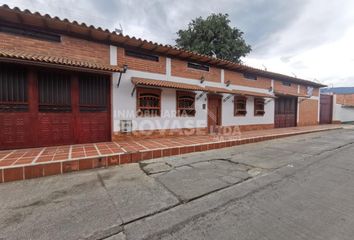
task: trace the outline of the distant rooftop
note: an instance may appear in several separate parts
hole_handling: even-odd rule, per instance
[[[343,94],[354,94],[354,87],[336,87],[332,88],[323,88],[321,89],[321,93],[326,93]]]

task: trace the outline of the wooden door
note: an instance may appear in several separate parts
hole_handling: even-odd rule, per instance
[[[294,127],[296,126],[297,116],[297,98],[293,97],[278,97],[275,101],[275,127],[278,128],[290,127]]]
[[[70,73],[63,73],[59,71],[47,70],[42,70],[37,72],[38,81],[37,82],[38,99],[37,114],[37,146],[43,146],[64,145],[76,143],[74,136],[75,121],[73,108],[72,105],[72,81]]]
[[[322,95],[324,94],[320,95],[320,124],[328,124],[332,123],[332,118],[333,100],[333,96],[331,95]]]
[[[81,74],[79,77],[79,107],[77,115],[77,141],[81,143],[98,142],[111,141],[111,124],[110,117],[111,119],[110,100],[110,77],[102,75]]]
[[[220,127],[222,123],[221,122],[222,101],[222,97],[218,95],[209,95],[208,98],[208,129],[210,133],[216,132],[218,128],[219,125]]]

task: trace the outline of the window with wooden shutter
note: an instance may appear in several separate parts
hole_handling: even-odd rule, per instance
[[[153,117],[160,116],[161,114],[161,90],[159,89],[139,88],[137,88],[137,115],[140,117]]]
[[[109,82],[109,76],[84,74],[79,77],[79,107],[81,112],[102,112],[107,111],[108,107]]]
[[[254,101],[254,115],[257,116],[263,116],[265,114],[265,110],[264,105],[265,107],[265,102],[263,98],[255,98]]]
[[[9,112],[28,111],[28,90],[27,71],[19,66],[14,67],[14,66],[6,64],[0,64],[0,112]]]
[[[257,76],[253,74],[247,73],[245,73],[243,74],[244,78],[251,80],[257,80]]]
[[[143,52],[139,51],[129,50],[126,49],[125,51],[125,55],[127,56],[141,59],[146,60],[152,61],[159,62],[159,56]]]
[[[65,74],[53,71],[54,72],[38,72],[38,82],[39,104],[39,112],[71,112],[72,108],[71,107],[71,77],[69,74]]]
[[[242,96],[235,96],[234,101],[234,116],[245,116],[247,113],[246,108],[247,102],[247,98]]]
[[[195,107],[195,93],[191,92],[182,92],[178,91],[177,94],[177,116],[188,117],[194,117],[196,112]]]
[[[187,64],[188,68],[196,69],[199,70],[204,71],[208,71],[210,70],[209,66],[197,63],[189,62]]]

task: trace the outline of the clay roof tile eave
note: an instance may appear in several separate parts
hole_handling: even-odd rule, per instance
[[[257,72],[259,75],[272,78],[279,80],[285,80],[295,82],[295,83],[309,85],[317,87],[325,87],[326,85],[318,83],[281,74],[267,71],[251,67],[241,64],[229,61],[223,59],[213,58],[210,56],[205,55],[179,48],[169,45],[165,45],[150,41],[145,40],[138,38],[128,36],[120,33],[112,32],[108,29],[104,29],[83,23],[79,23],[75,21],[70,21],[67,19],[61,19],[58,17],[53,17],[48,14],[41,14],[37,12],[33,13],[27,9],[23,10],[16,7],[12,8],[5,4],[0,7],[0,16],[2,11],[6,11],[8,13],[22,14],[28,17],[42,18],[44,22],[48,20],[48,21],[57,22],[60,24],[66,24],[66,29],[74,30],[69,27],[81,28],[104,33],[110,35],[109,39],[113,39],[110,41],[116,41],[117,44],[121,44],[130,41],[137,43],[144,43],[144,45],[151,45],[152,49],[153,47],[158,54],[158,48],[165,48],[177,51],[176,56],[180,54],[186,53],[199,58],[204,57],[209,59],[215,61],[215,66],[221,63],[227,64],[224,68],[231,69],[239,69],[239,71],[244,71]],[[88,36],[93,38],[92,34]]]
[[[120,67],[116,66],[106,65],[95,63],[90,62],[78,61],[71,59],[62,57],[48,56],[40,54],[32,53],[26,53],[22,51],[18,51],[5,49],[0,48],[0,60],[6,60],[15,62],[18,61],[32,63],[39,63],[61,66],[66,66],[78,68],[82,68],[101,71],[114,72],[119,72],[124,71]]]

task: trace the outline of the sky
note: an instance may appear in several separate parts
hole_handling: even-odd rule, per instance
[[[145,0],[14,0],[0,0],[0,4],[6,4],[12,7],[16,6],[20,8],[69,19],[112,30],[122,28],[125,35],[138,37],[160,43],[175,45],[176,33],[179,29],[185,29],[190,21],[200,16],[205,17],[213,13],[229,13],[231,25],[243,31],[246,42],[252,46],[252,52],[241,60],[247,65],[326,84],[333,87],[348,86],[354,86],[354,0],[348,0],[238,0]]]

